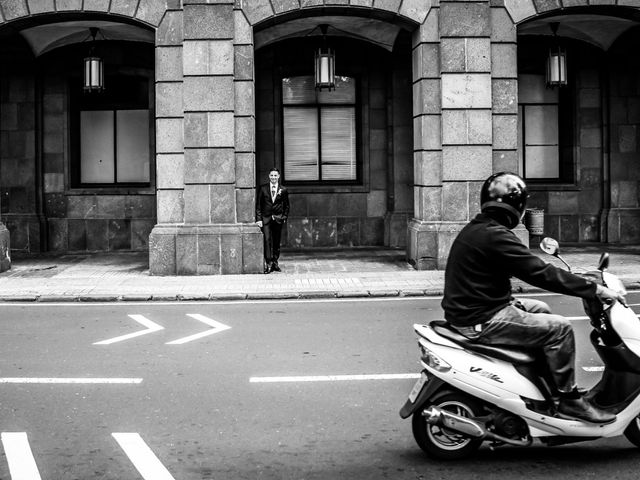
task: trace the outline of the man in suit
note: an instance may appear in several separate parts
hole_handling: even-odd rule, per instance
[[[279,183],[280,175],[278,168],[272,168],[269,173],[269,183],[261,185],[258,190],[256,198],[256,223],[261,227],[264,237],[264,256],[265,264],[264,273],[267,274],[275,271],[280,272],[281,270],[278,264],[280,252],[280,241],[282,228],[289,214],[289,202],[287,189]]]

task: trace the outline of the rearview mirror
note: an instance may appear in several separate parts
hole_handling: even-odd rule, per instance
[[[567,267],[570,272],[572,267],[559,255],[559,245],[558,241],[550,237],[546,237],[541,240],[540,246],[541,250],[550,255],[552,255],[559,259]]]
[[[609,254],[605,252],[601,254],[598,265],[598,270],[603,271],[604,271],[608,268],[609,264]]]
[[[541,240],[540,246],[541,250],[548,254],[556,256],[559,251],[559,245],[558,241],[550,237],[546,237]]]

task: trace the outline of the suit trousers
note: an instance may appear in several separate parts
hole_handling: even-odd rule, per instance
[[[544,352],[550,372],[558,390],[562,393],[570,393],[575,387],[575,341],[574,334],[570,321],[559,315],[551,314],[547,304],[538,300],[528,299],[518,299],[499,311],[488,321],[480,325],[468,327],[454,327],[461,333],[475,343],[480,343],[495,346],[511,346],[529,348],[539,348]]]
[[[267,265],[278,261],[280,254],[280,248],[281,234],[283,225],[274,221],[270,221],[267,223],[263,223],[262,232],[263,230],[264,252],[264,259]]]

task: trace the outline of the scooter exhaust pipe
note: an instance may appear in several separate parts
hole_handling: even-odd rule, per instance
[[[475,438],[483,439],[487,436],[488,432],[483,425],[469,418],[454,414],[434,406],[429,409],[425,409],[422,413],[427,423],[435,425],[452,430],[459,433]]]
[[[488,431],[484,425],[472,419],[455,414],[432,405],[429,409],[425,409],[422,413],[427,423],[458,432],[473,438],[493,440],[517,446],[529,446],[532,442],[531,438],[524,440],[517,440],[501,436],[492,432]]]

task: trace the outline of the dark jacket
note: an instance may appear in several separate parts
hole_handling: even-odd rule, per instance
[[[278,194],[272,202],[271,193],[271,186],[269,182],[260,186],[257,192],[255,214],[256,212],[256,221],[262,221],[265,225],[275,219],[279,223],[283,223],[287,218],[289,214],[289,202],[287,189],[281,185],[278,185]]]
[[[447,321],[456,326],[470,326],[488,321],[497,312],[509,304],[512,298],[510,277],[516,277],[534,286],[558,293],[585,298],[594,298],[596,294],[596,284],[545,262],[526,247],[511,230],[486,214],[480,214],[464,227],[455,240],[451,248],[445,272],[444,297],[441,304]]]

